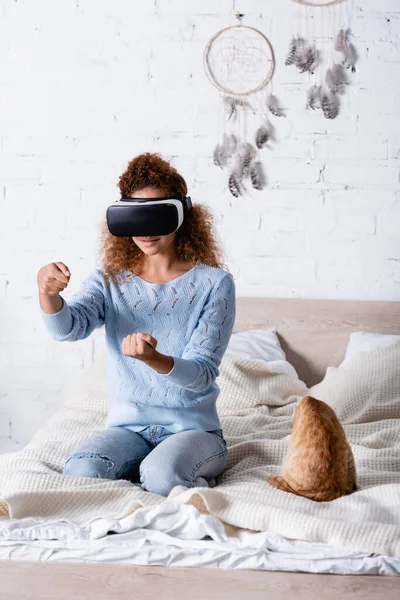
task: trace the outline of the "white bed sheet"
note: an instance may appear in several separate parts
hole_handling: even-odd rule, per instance
[[[341,574],[400,575],[400,558],[361,554],[353,555],[323,544],[288,540],[274,534],[265,532],[255,533],[240,531],[234,536],[228,535],[222,523],[215,517],[201,514],[195,507],[171,503],[141,509],[120,520],[101,519],[84,528],[66,523],[38,523],[29,519],[16,520],[0,519],[0,559],[35,560],[45,561],[104,562],[141,565],[233,569],[248,569]]]

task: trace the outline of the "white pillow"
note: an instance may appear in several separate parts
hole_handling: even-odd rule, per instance
[[[275,329],[261,329],[257,330],[251,330],[232,334],[226,350],[226,354],[239,358],[251,360],[254,359],[261,359],[267,361],[286,360],[286,356],[281,346]]]
[[[345,356],[343,363],[356,354],[360,352],[371,351],[378,347],[387,346],[400,341],[400,335],[386,334],[366,332],[360,331],[362,332],[355,332],[350,335],[350,340],[346,349]]]
[[[232,357],[250,360],[263,360],[267,362],[270,370],[277,373],[284,373],[298,381],[298,376],[296,371],[292,365],[286,360],[286,356],[280,344],[277,333],[275,329],[259,329],[257,330],[250,330],[232,334],[225,354]],[[305,394],[307,390],[304,383]]]
[[[298,376],[296,371],[292,365],[286,360],[286,356],[280,344],[277,333],[275,329],[260,329],[258,330],[251,330],[232,334],[226,350],[226,355],[237,358],[252,360],[263,360],[267,362],[270,370],[277,373],[284,373],[298,381]]]

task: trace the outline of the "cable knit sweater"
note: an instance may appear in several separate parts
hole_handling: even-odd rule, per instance
[[[98,269],[83,283],[80,291],[54,315],[49,315],[41,311],[46,327],[54,339],[61,341],[76,341],[88,337],[94,329],[105,325],[107,345],[107,376],[110,405],[106,426],[123,426],[139,432],[149,425],[161,425],[175,433],[190,429],[209,431],[221,428],[215,405],[220,390],[216,382],[221,361],[231,335],[235,318],[235,285],[230,273],[198,262],[193,268],[183,275],[165,284],[150,283],[128,271],[123,272],[115,282],[105,283],[103,270]],[[158,340],[157,351],[173,357],[174,365],[169,374],[160,374],[139,360],[123,355],[121,348],[123,337],[136,332],[148,333]]]

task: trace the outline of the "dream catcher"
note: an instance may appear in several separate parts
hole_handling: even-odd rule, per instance
[[[254,189],[261,190],[267,184],[260,153],[274,140],[274,128],[271,117],[285,117],[284,112],[272,90],[272,76],[274,72],[275,62],[272,46],[266,36],[257,29],[242,25],[242,14],[236,14],[240,24],[228,27],[217,32],[209,41],[204,52],[204,66],[206,74],[212,83],[220,92],[223,115],[223,128],[221,140],[215,147],[213,153],[214,164],[222,169],[227,169],[229,191],[237,198],[246,192],[246,180]]]
[[[307,100],[307,108],[313,110],[321,110],[326,118],[333,119],[338,116],[340,109],[340,96],[344,95],[351,81],[351,76],[355,73],[358,55],[352,40],[351,23],[351,18],[353,11],[354,0],[291,0],[299,5],[297,17],[298,31],[292,38],[285,64],[296,67],[300,73],[308,74],[310,84]],[[317,47],[317,39],[328,40],[328,48]]]

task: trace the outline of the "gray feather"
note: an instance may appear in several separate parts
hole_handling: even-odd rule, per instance
[[[222,144],[217,144],[214,149],[213,154],[213,160],[214,164],[222,169],[226,166],[230,158],[231,158],[235,151],[237,143],[237,137],[233,134],[228,134],[224,133]]]
[[[269,133],[269,141],[277,141],[276,134],[276,129],[272,122],[271,122],[268,120],[265,121],[265,125],[268,129]]]
[[[237,110],[237,101],[234,97],[228,96],[227,95],[224,99],[226,106],[228,117],[227,121],[231,120],[231,118],[235,119],[236,118]]]
[[[243,161],[243,157],[239,154],[237,154],[235,158],[235,164],[233,172],[237,180],[241,182],[246,176],[247,175],[246,173],[245,166]]]
[[[303,63],[305,55],[307,51],[308,46],[306,41],[305,39],[301,37],[297,37],[296,40],[296,46],[294,56],[294,65],[298,67],[299,65]]]
[[[324,116],[328,119],[334,119],[338,116],[339,112],[340,105],[338,96],[328,91],[324,91],[321,96],[321,106]]]
[[[266,180],[262,164],[259,162],[252,162],[250,170],[250,177],[253,188],[258,190],[262,190],[265,186]]]
[[[238,161],[241,165],[242,172],[244,177],[248,176],[250,166],[252,162],[255,155],[255,148],[251,143],[247,142],[240,146],[239,151]]]
[[[272,114],[277,117],[284,117],[286,116],[283,109],[280,106],[279,101],[277,97],[271,94],[270,94],[267,99],[267,104],[268,108],[271,113]]]
[[[354,73],[356,70],[356,64],[359,58],[358,53],[354,45],[350,43],[347,48],[346,51],[344,59],[344,65]]]
[[[352,34],[351,29],[341,29],[335,41],[335,49],[343,54],[344,58],[343,60],[343,64],[346,68],[351,69],[352,72],[355,72],[356,68],[355,66],[358,60],[358,54],[356,49],[354,45],[350,41]]]
[[[296,61],[296,65],[301,73],[309,72],[313,74],[317,65],[318,59],[318,54],[316,49],[313,45],[313,47],[308,47],[303,53],[299,54],[298,60]]]
[[[336,38],[335,43],[335,49],[340,52],[345,53],[345,51],[349,43],[351,34],[351,30],[350,29],[346,29],[346,30],[342,28],[339,32]]]
[[[254,147],[251,143],[245,142],[239,148],[239,150],[235,156],[235,164],[233,172],[237,180],[241,181],[249,176],[250,172],[250,167],[255,155],[256,151]]]
[[[223,169],[226,163],[225,157],[220,144],[217,144],[214,149],[213,154],[213,160],[214,164],[222,169]]]
[[[239,178],[237,174],[234,170],[230,176],[228,182],[229,189],[231,193],[234,197],[238,197],[243,194],[243,190],[240,177]]]
[[[307,104],[307,108],[310,109],[315,110],[321,108],[321,93],[322,89],[321,86],[315,85],[308,90]]]
[[[307,50],[307,44],[305,39],[304,38],[298,37],[296,40],[296,47],[294,57],[294,65],[298,67],[299,69],[299,65],[303,64],[305,55]]]
[[[327,72],[325,78],[327,86],[333,94],[337,93],[342,94],[345,92],[345,87],[348,83],[348,82],[345,70],[343,66],[335,63]]]
[[[298,41],[299,38],[293,37],[291,41],[288,54],[285,63],[286,66],[290,66],[290,65],[294,64],[297,47]]]
[[[261,125],[256,132],[255,137],[255,142],[258,149],[259,149],[263,148],[268,141],[270,136],[269,130],[267,126],[265,125]]]

